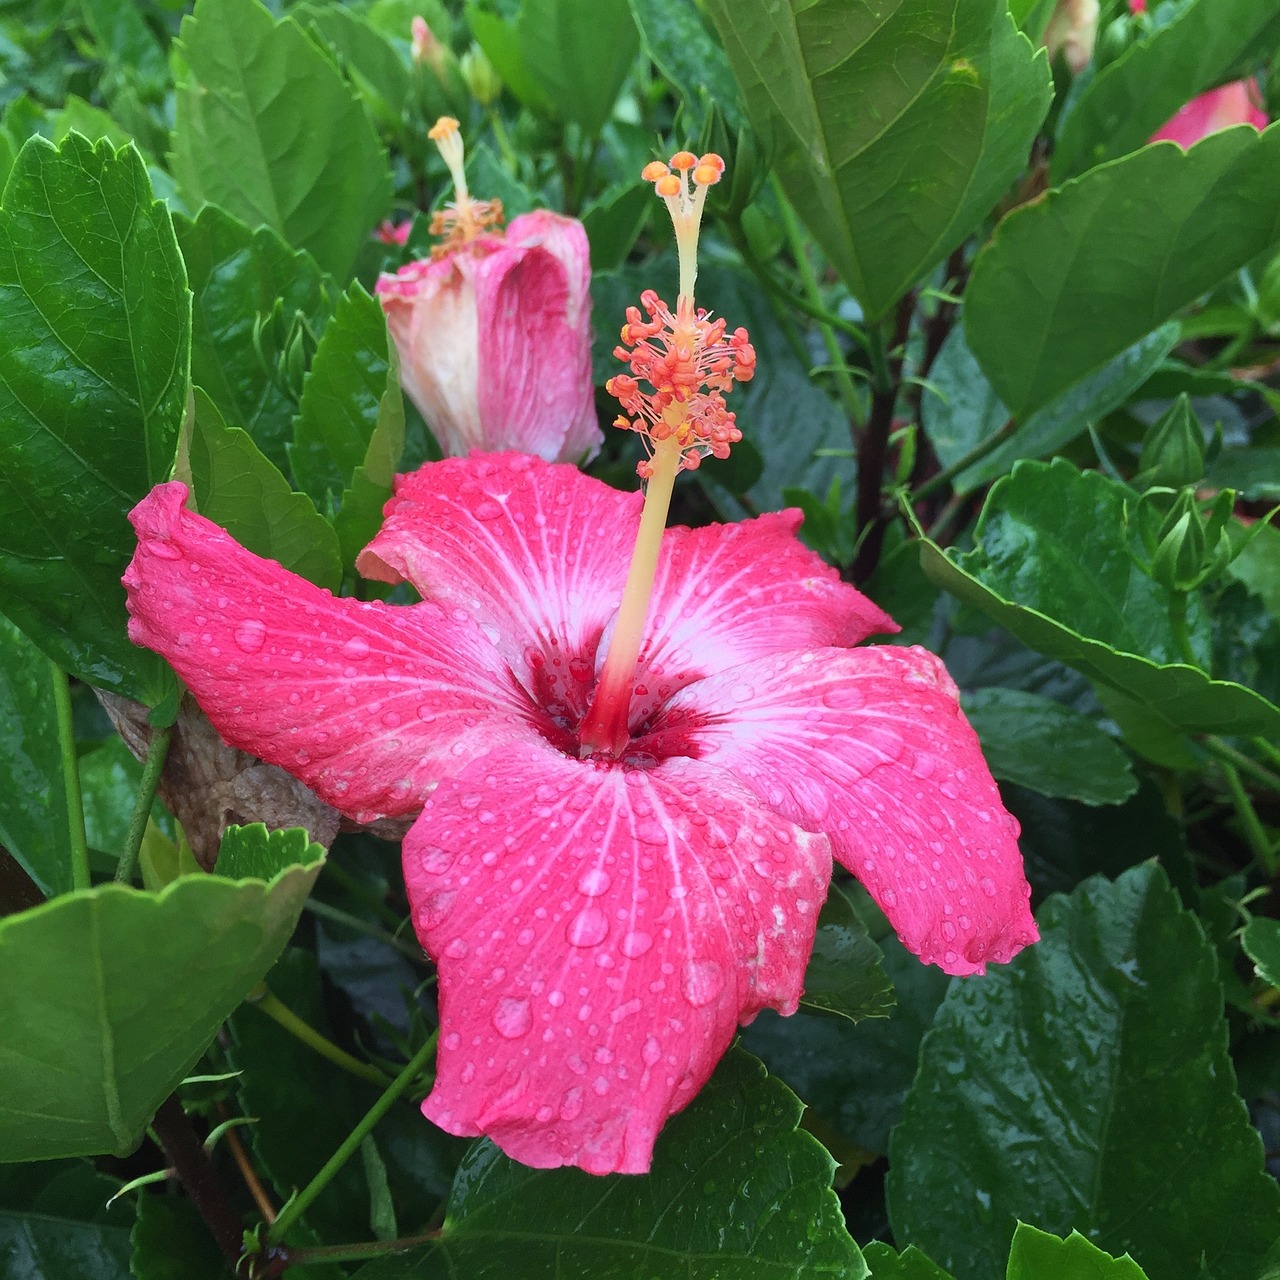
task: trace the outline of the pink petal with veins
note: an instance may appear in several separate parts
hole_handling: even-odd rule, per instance
[[[659,714],[646,744],[659,758],[669,753],[668,741],[733,774],[775,811],[831,838],[834,856],[862,880],[909,949],[952,974],[983,973],[987,962],[1005,962],[1038,936],[1028,905],[1029,891],[1016,842],[1017,824],[1004,808],[973,731],[959,709],[956,689],[938,658],[922,649],[884,647],[856,650],[829,649],[759,660],[684,688]]]
[[[692,760],[673,759],[647,770],[578,761],[545,747],[502,749],[439,787],[404,843],[405,872],[419,937],[440,968],[441,1035],[436,1082],[423,1110],[437,1125],[463,1136],[486,1134],[512,1157],[537,1168],[573,1164],[595,1174],[648,1170],[654,1141],[667,1116],[683,1107],[703,1084],[739,1026],[765,1007],[794,1012],[830,872],[829,843],[771,812],[729,776]]]
[[[1230,82],[1197,97],[1185,105],[1158,131],[1151,137],[1150,142],[1169,140],[1186,149],[1213,133],[1237,124],[1248,124],[1260,130],[1268,125],[1268,117],[1259,107],[1260,94],[1256,80],[1251,78]]]
[[[893,633],[900,629],[892,619],[860,592],[840,580],[838,572],[796,538],[803,516],[795,509],[730,524],[668,529],[664,537],[637,678],[639,688],[633,695],[630,724],[640,726],[667,697],[694,680],[770,654],[831,646],[853,646],[875,632]]]
[[[176,482],[158,486],[130,513],[140,544],[123,579],[128,590],[129,638],[166,656],[225,740],[297,776],[337,809],[362,821],[417,812],[435,782],[500,744],[536,739],[545,718],[513,678],[478,625],[463,612],[432,603],[401,607],[342,599],[247,551],[216,525],[184,507],[187,487]]]
[[[484,627],[512,669],[541,704],[557,716],[577,723],[593,680],[599,640],[620,599],[639,517],[640,494],[619,492],[569,466],[548,464],[523,454],[508,453],[447,460],[398,479],[382,530],[356,561],[365,576],[388,581],[409,580],[424,597],[464,610]]]

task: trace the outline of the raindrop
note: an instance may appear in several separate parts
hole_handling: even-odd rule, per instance
[[[853,682],[831,687],[823,693],[822,698],[823,703],[830,708],[838,710],[857,710],[865,705],[865,698],[861,690]]]
[[[626,934],[621,941],[620,948],[624,956],[631,958],[637,958],[645,953],[651,948],[653,941],[652,936],[643,931],[637,930]]]
[[[583,873],[578,882],[578,891],[586,897],[599,897],[607,891],[611,883],[610,876],[603,870],[599,868],[593,868]]]
[[[355,636],[346,641],[341,650],[343,656],[349,659],[358,660],[365,658],[368,654],[370,647],[367,641],[363,637]]]
[[[566,930],[566,938],[571,945],[579,947],[592,947],[603,941],[608,932],[608,920],[604,913],[593,905],[581,911],[570,922]]]
[[[262,621],[255,619],[246,619],[239,623],[234,630],[234,640],[238,648],[246,654],[252,654],[261,650],[265,642],[266,636],[266,626]]]
[[[499,518],[503,513],[503,507],[497,502],[491,499],[485,499],[474,508],[474,516],[481,521],[489,521]]]
[[[505,997],[496,1006],[492,1017],[493,1025],[505,1039],[517,1039],[525,1035],[530,1029],[532,1018],[528,999]]]
[[[724,976],[722,968],[716,961],[708,959],[698,959],[685,962],[682,974],[682,987],[685,998],[694,1008],[705,1006],[716,998],[724,987]]]

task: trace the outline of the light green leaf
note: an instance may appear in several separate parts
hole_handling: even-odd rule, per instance
[[[1006,688],[985,688],[961,696],[963,710],[979,736],[983,752],[994,776],[1052,797],[1072,799],[1091,805],[1120,804],[1138,789],[1128,758],[1109,735],[1088,718],[1061,703],[1037,694]]]
[[[1180,8],[1168,21],[1152,25],[1147,36],[1134,42],[1117,58],[1096,72],[1064,117],[1055,142],[1051,165],[1052,182],[1056,185],[1086,169],[1138,149],[1188,101],[1225,80],[1241,58],[1259,67],[1280,43],[1280,14],[1270,5],[1253,0],[1193,0]]]
[[[366,15],[340,4],[319,4],[307,3],[291,9],[291,16],[308,26],[339,55],[348,76],[370,107],[383,128],[394,133],[400,129],[404,112],[412,91],[412,72],[389,38],[369,22]]]
[[[128,132],[115,121],[109,114],[74,95],[69,95],[53,122],[52,141],[56,144],[61,143],[70,132],[75,131],[94,143],[104,138],[117,148],[127,146],[132,140]]]
[[[1160,365],[1179,339],[1179,325],[1171,322],[1150,333],[1102,367],[1035,412],[1003,444],[956,476],[952,486],[964,494],[979,489],[1005,474],[1018,459],[1044,457],[1065,447],[1101,418],[1124,403]],[[971,352],[962,326],[954,327],[929,374],[930,387],[921,403],[922,426],[943,467],[953,466],[1002,427],[1011,416]]]
[[[1007,216],[977,258],[966,294],[965,321],[969,344],[996,392],[1020,421],[1126,349],[1280,239],[1280,126],[1260,135],[1243,127],[1216,134],[1185,153],[1171,143],[1149,147],[1092,171]]]
[[[381,305],[356,282],[342,299],[320,343],[305,381],[290,456],[295,476],[323,508],[338,506],[335,522],[344,565],[348,567],[381,526],[382,512],[404,449],[404,411],[396,349],[390,339]]]
[[[925,1255],[913,1246],[909,1246],[899,1255],[891,1247],[879,1241],[873,1241],[864,1250],[864,1255],[871,1268],[872,1280],[953,1280],[950,1274],[934,1263]]]
[[[741,1050],[731,1050],[691,1106],[669,1121],[658,1142],[649,1176],[592,1176],[574,1169],[534,1170],[511,1161],[486,1142],[477,1144],[459,1170],[436,1246],[372,1263],[358,1271],[358,1280],[424,1280],[453,1276],[490,1280],[517,1274],[522,1280],[548,1280],[568,1276],[607,1276],[612,1280],[649,1280],[678,1271],[683,1280],[791,1280],[795,1277],[863,1280],[869,1273],[846,1228],[830,1182],[835,1164],[814,1138],[797,1129],[803,1106],[785,1086],[767,1076],[759,1063]]]
[[[870,317],[879,318],[917,281],[974,230],[1025,167],[1028,151],[1052,97],[1046,58],[1017,29],[1003,0],[903,0],[888,7],[863,0],[824,0],[763,5],[710,0],[709,6],[757,133],[773,143],[779,175],[797,211]]]
[[[190,332],[190,296],[168,213],[153,197],[141,157],[130,147],[117,154],[105,140],[95,145],[72,133],[58,150],[41,138],[31,138],[15,162],[0,210],[0,433],[5,461],[0,473],[0,608],[65,669],[94,684],[155,706],[173,686],[173,676],[162,659],[129,643],[121,576],[136,546],[127,511],[170,472],[187,393]]]
[[[210,875],[182,876],[159,894],[114,884],[74,893],[0,921],[0,1025],[23,1030],[0,1043],[0,1161],[38,1160],[67,1155],[131,1152],[154,1112],[200,1057],[227,1015],[266,973],[287,941],[321,865],[321,847],[274,836],[261,869],[273,878],[232,880]]]
[[[1060,458],[1049,464],[1022,462],[992,489],[975,530],[976,546],[956,562],[927,540],[921,542],[922,567],[932,582],[981,610],[1034,651],[1063,662],[1140,703],[1172,727],[1189,732],[1280,733],[1280,709],[1256,692],[1232,681],[1211,678],[1203,668],[1182,662],[1169,620],[1168,593],[1143,572],[1131,557],[1124,516],[1126,487],[1095,472],[1082,473]],[[1209,638],[1206,620],[1194,598],[1191,607],[1191,640],[1202,662],[1207,660]]]
[[[257,0],[198,0],[193,13],[184,19],[172,56],[177,93],[172,162],[182,193],[193,205],[216,204],[251,227],[269,226],[295,248],[309,250],[324,269],[344,281],[369,233],[389,207],[392,190],[388,162],[367,109],[331,61],[291,17],[276,21]]]
[[[192,380],[210,396],[225,419],[244,428],[266,456],[282,471],[288,467],[287,446],[297,405],[282,370],[288,345],[308,335],[319,335],[332,311],[331,282],[308,253],[292,250],[268,227],[253,231],[218,208],[205,207],[194,221],[178,216],[175,227],[194,293]]]
[[[341,585],[342,565],[336,533],[305,493],[293,492],[284,476],[260,451],[245,431],[225,425],[214,403],[198,386],[193,393],[194,409],[190,462],[195,507],[200,513],[229,532],[253,553],[276,561],[318,585],[335,590]]]
[[[1020,1222],[1015,1231],[1008,1265],[1007,1280],[1102,1280],[1147,1280],[1146,1274],[1127,1254],[1119,1258],[1113,1258],[1074,1230],[1063,1240]]]
[[[49,898],[72,889],[69,824],[54,704],[53,672],[49,660],[8,620],[0,616],[0,845],[10,852]]]
[[[467,21],[473,36],[497,72],[502,81],[524,105],[544,116],[555,115],[555,108],[532,71],[525,56],[522,39],[515,25],[496,14],[483,10],[472,0],[466,8]]]
[[[1018,1218],[1032,1218],[1057,1235],[1079,1230],[1113,1255],[1129,1252],[1152,1280],[1182,1280],[1200,1273],[1201,1257],[1216,1280],[1254,1280],[1280,1221],[1280,1186],[1264,1171],[1262,1143],[1235,1088],[1214,948],[1157,867],[1144,863],[1112,883],[1094,877],[1068,897],[1052,897],[1040,911],[1041,941],[983,978],[953,983],[921,1051],[920,1070],[891,1144],[888,1203],[896,1240],[915,1244],[965,1280],[988,1280],[1002,1268]]]

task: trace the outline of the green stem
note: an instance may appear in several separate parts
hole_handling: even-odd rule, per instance
[[[310,1247],[285,1246],[282,1251],[288,1267],[323,1262],[334,1263],[352,1261],[362,1261],[377,1257],[395,1255],[438,1240],[442,1232],[435,1230],[414,1236],[385,1241],[376,1241],[345,1245]],[[275,1274],[269,1270],[258,1274],[265,1276]]]
[[[512,145],[508,134],[499,112],[491,107],[488,113],[489,122],[505,164],[513,177],[519,179],[519,158]]]
[[[172,725],[161,728],[153,728],[151,735],[139,790],[115,876],[117,882],[128,883],[132,880],[161,774],[166,760],[172,737]]]
[[[928,497],[949,484],[959,475],[993,452],[1014,434],[1017,428],[1015,420],[1010,418],[995,432],[985,439],[954,463],[932,476],[911,493],[908,500],[914,504]]]
[[[51,673],[63,779],[67,807],[73,890],[82,890],[91,888],[89,860],[75,738],[68,676],[60,666],[51,662]]]
[[[1175,642],[1180,655],[1187,664],[1197,668],[1203,669],[1192,648],[1187,619],[1187,592],[1173,590],[1170,594],[1169,609],[1169,618]]]
[[[1252,744],[1275,765],[1280,767],[1280,749],[1268,740],[1260,736],[1256,736],[1251,739]]]
[[[1206,749],[1219,759],[1250,775],[1257,781],[1276,794],[1280,796],[1280,775],[1263,766],[1216,735],[1206,735],[1202,741]]]
[[[817,279],[807,255],[807,247],[798,219],[775,176],[772,181],[776,198],[781,209],[785,232],[796,264],[804,294],[813,310],[822,310],[822,299]],[[821,319],[818,324],[820,334],[831,361],[833,373],[849,418],[855,422],[862,417],[863,409],[857,390],[845,366],[845,358],[831,326]]]
[[[1242,825],[1246,839],[1256,858],[1268,876],[1274,876],[1280,867],[1280,863],[1249,797],[1241,781],[1239,773],[1232,763],[1219,758],[1218,764],[1226,782],[1234,807]]]
[[[389,1076],[371,1064],[361,1061],[334,1044],[280,1001],[263,983],[245,998],[297,1039],[317,1053],[344,1070],[380,1086],[387,1085]]]
[[[357,1150],[365,1137],[420,1074],[436,1048],[438,1030],[430,1035],[423,1045],[379,1098],[310,1183],[285,1205],[275,1223],[269,1227],[266,1238],[271,1244],[279,1241]]]
[[[420,948],[365,920],[315,899],[309,899],[305,905],[305,909],[322,918],[377,939],[415,963],[424,963],[424,955]]]

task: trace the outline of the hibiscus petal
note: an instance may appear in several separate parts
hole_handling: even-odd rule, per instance
[[[291,772],[339,810],[361,821],[416,812],[436,781],[503,743],[537,738],[539,715],[474,620],[435,604],[398,607],[339,598],[243,548],[219,527],[185,508],[186,487],[176,482],[156,487],[130,514],[140,543],[126,574],[131,640],[160,653],[172,664],[225,740]]]
[[[424,597],[462,609],[479,621],[535,700],[565,720],[577,722],[584,710],[602,631],[620,601],[639,518],[641,495],[617,491],[569,466],[549,464],[523,454],[476,454],[431,464],[396,481],[396,495],[387,506],[384,527],[356,561],[361,573],[385,581],[409,580]]]
[[[405,874],[419,936],[439,967],[442,1028],[436,1081],[423,1112],[444,1129],[463,1136],[487,1135],[512,1157],[537,1168],[574,1164],[592,1173],[645,1172],[662,1122],[692,1098],[730,1042],[735,1028],[765,1007],[794,1012],[830,872],[829,843],[769,811],[728,775],[691,760],[669,760],[650,771],[584,762],[545,747],[498,751],[438,788],[404,842]]]
[[[939,659],[922,649],[883,646],[857,650],[828,650],[764,659],[686,687],[659,715],[649,738],[638,744],[664,756],[675,745],[731,772],[778,812],[831,838],[835,857],[861,879],[911,951],[953,974],[983,973],[987,961],[1004,962],[1038,936],[1028,905],[1029,891],[1016,841],[1018,825],[1004,808],[973,731],[959,709],[957,691]]]
[[[859,591],[840,580],[838,572],[796,538],[803,514],[793,509],[736,523],[696,528],[670,527],[664,537],[643,648],[629,720],[640,726],[674,691],[698,679],[771,654],[830,646],[851,647],[873,634],[899,631],[894,620]]]

